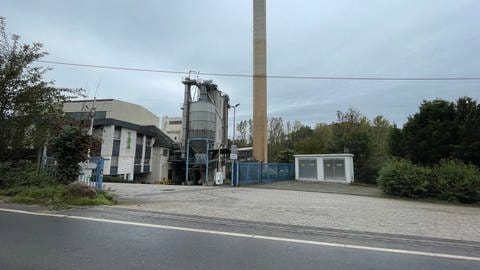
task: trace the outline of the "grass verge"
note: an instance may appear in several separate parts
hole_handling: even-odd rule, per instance
[[[45,205],[54,208],[64,208],[73,205],[81,206],[98,205],[112,205],[116,203],[116,201],[110,193],[104,191],[102,192],[97,192],[96,197],[78,197],[68,196],[64,195],[65,185],[48,185],[46,186],[19,186],[6,189],[0,189],[0,196],[6,197],[8,202]]]

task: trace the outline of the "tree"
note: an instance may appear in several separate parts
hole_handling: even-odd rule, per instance
[[[38,43],[28,44],[21,44],[19,35],[9,35],[6,31],[6,24],[5,19],[0,17],[0,145],[0,160],[11,159],[13,154],[21,153],[19,158],[24,158],[25,149],[34,149],[44,145],[48,136],[58,125],[62,118],[62,105],[67,100],[81,95],[82,90],[78,89],[56,88],[53,82],[44,81],[43,76],[50,69],[34,65],[36,61],[48,54],[42,50],[42,44]]]
[[[403,137],[402,130],[395,125],[393,125],[390,129],[388,136],[388,150],[389,154],[395,157],[405,157],[406,155],[406,148],[404,145],[404,141]]]
[[[291,149],[286,149],[279,152],[275,160],[280,163],[293,163],[294,161],[294,159],[295,151]]]
[[[337,121],[332,125],[333,131],[332,146],[331,151],[339,153],[346,152],[350,153],[354,155],[354,160],[355,178],[359,181],[369,183],[375,183],[377,170],[381,167],[371,162],[372,150],[372,145],[371,124],[368,118],[364,116],[358,111],[350,107],[346,112],[337,111]]]
[[[427,165],[431,165],[436,163],[443,159],[452,158],[458,159],[468,163],[472,163],[478,166],[480,165],[480,107],[475,100],[468,97],[463,97],[454,102],[438,99],[431,101],[423,101],[418,112],[408,118],[408,120],[402,129],[394,129],[390,132],[389,141],[389,148],[390,154],[397,156],[404,157],[415,163]]]
[[[285,133],[283,119],[281,118],[276,118],[274,117],[269,119],[268,130],[268,143],[269,149],[268,153],[269,157],[269,160],[274,160],[278,154],[283,148],[284,150],[285,137]]]
[[[402,132],[403,140],[406,151],[406,157],[415,163],[421,163],[425,165],[430,165],[450,156],[455,138],[455,108],[454,103],[439,99],[431,101],[425,101],[421,104],[419,112],[414,115],[409,117],[407,122],[404,126]]]
[[[467,163],[472,163],[480,167],[480,104],[471,98],[467,97],[463,97],[458,99],[455,105],[455,112],[456,134],[457,141],[452,148],[452,155],[456,158],[462,160]]]
[[[245,147],[251,145],[250,136],[250,132],[249,121],[245,120],[243,120],[238,123],[236,128],[238,132],[239,136],[236,138],[235,139],[237,146],[241,147]]]
[[[91,136],[87,135],[85,130],[79,127],[69,126],[65,126],[61,131],[58,137],[52,139],[51,146],[58,163],[57,170],[57,179],[61,182],[67,184],[76,180],[80,172],[80,168],[79,163],[85,161],[87,158],[87,153],[91,140]]]

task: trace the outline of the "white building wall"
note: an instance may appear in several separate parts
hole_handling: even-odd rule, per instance
[[[104,126],[103,129],[102,141],[101,150],[101,156],[105,159],[104,168],[104,174],[108,175],[109,173],[110,175],[111,158],[113,145],[114,126]]]
[[[183,129],[182,122],[182,117],[172,117],[164,116],[163,118],[162,116],[161,130],[174,141],[178,143],[181,143],[182,137],[182,127]],[[180,122],[177,124],[175,123]]]
[[[151,164],[152,169],[151,173],[147,176],[147,181],[150,183],[156,183],[161,180],[166,180],[168,177],[169,164],[168,163],[168,152],[166,156],[163,155],[164,151],[165,150],[169,151],[168,150],[167,148],[159,147],[152,147],[152,155]]]
[[[133,179],[135,149],[136,131],[124,128],[121,128],[120,145],[119,157],[118,168],[118,174],[125,174],[125,178]],[[128,173],[128,178],[127,176]]]

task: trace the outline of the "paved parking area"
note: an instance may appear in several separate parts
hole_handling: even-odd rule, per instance
[[[376,197],[270,189],[246,188],[151,185],[106,183],[107,188],[111,188],[119,197],[121,204],[113,207],[118,207],[176,214],[193,215],[260,222],[269,222],[285,224],[384,233],[402,234],[429,237],[476,241],[480,241],[480,206],[465,206]]]
[[[328,182],[310,181],[280,181],[264,184],[259,184],[248,186],[254,188],[274,189],[283,190],[305,191],[310,192],[332,193],[337,194],[346,194],[353,195],[366,196],[385,197],[382,191],[378,188],[374,186],[370,186],[354,184]]]

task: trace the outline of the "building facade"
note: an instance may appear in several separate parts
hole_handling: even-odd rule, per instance
[[[169,167],[168,160],[170,151],[178,148],[177,144],[159,129],[160,118],[140,105],[113,99],[71,101],[64,104],[64,111],[66,116],[74,120],[84,120],[93,118],[93,135],[101,142],[99,153],[105,160],[104,174],[120,177],[127,180],[136,180],[153,183],[162,180],[169,179]]]
[[[161,130],[174,141],[177,143],[181,143],[182,141],[182,117],[174,117],[164,116],[163,118],[162,116]]]

